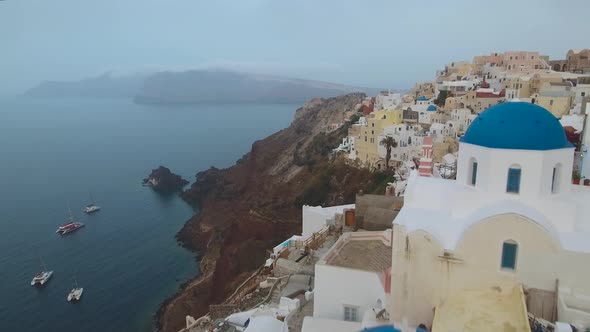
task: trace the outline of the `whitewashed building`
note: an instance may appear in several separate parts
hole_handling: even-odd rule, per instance
[[[381,110],[394,109],[398,107],[398,106],[402,104],[402,99],[401,94],[397,93],[393,93],[390,91],[382,91],[375,97],[375,110]]]
[[[453,125],[456,135],[462,135],[467,129],[472,122],[477,116],[476,114],[472,114],[471,110],[464,108],[457,109],[452,109],[450,116],[450,121]]]
[[[320,324],[335,328],[339,331],[359,331],[363,328],[389,323],[389,317],[385,308],[389,301],[391,257],[391,230],[386,230],[382,232],[353,232],[343,234],[315,266],[314,308],[312,317],[306,317],[303,332],[316,331],[310,327]],[[325,321],[332,321],[327,325]]]
[[[423,138],[426,136],[422,127],[418,124],[399,124],[397,125],[385,127],[382,134],[377,137],[379,142],[387,136],[391,137],[398,143],[397,147],[392,149],[391,154],[391,161],[410,161],[420,156],[421,149]],[[378,153],[381,158],[385,158],[386,154],[386,147],[382,145],[378,145]]]

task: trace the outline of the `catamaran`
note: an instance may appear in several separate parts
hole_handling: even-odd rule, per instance
[[[67,301],[70,302],[74,301],[78,301],[80,300],[83,293],[83,288],[78,286],[76,278],[74,278],[75,286],[69,293],[67,296]]]
[[[40,285],[44,285],[51,277],[53,273],[53,271],[48,271],[43,262],[40,256],[39,258],[41,267],[41,271],[35,275],[31,282],[31,286]]]
[[[68,222],[58,227],[57,231],[55,232],[64,235],[73,232],[85,226],[84,224],[76,221],[73,216],[71,210],[68,205],[69,217],[69,218]]]
[[[87,205],[84,209],[84,212],[89,214],[100,210],[102,208],[99,206],[97,206],[92,196],[90,193],[91,203]]]

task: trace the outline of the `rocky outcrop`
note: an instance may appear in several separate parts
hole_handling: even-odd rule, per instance
[[[208,305],[220,303],[243,280],[266,259],[266,250],[272,248],[286,238],[301,232],[301,204],[328,205],[351,203],[359,190],[369,193],[385,180],[368,171],[351,167],[340,160],[330,160],[328,151],[337,146],[325,147],[326,142],[339,142],[346,133],[346,127],[326,134],[327,125],[341,122],[354,112],[354,107],[364,98],[364,94],[351,94],[338,97],[312,100],[296,111],[295,119],[289,127],[253,144],[252,149],[233,166],[223,170],[212,168],[198,174],[196,182],[181,195],[188,203],[200,206],[200,213],[189,220],[177,235],[178,240],[185,246],[201,253],[200,276],[185,285],[181,291],[161,307],[157,320],[160,331],[175,332],[183,327],[186,315],[199,317],[208,312]]]
[[[180,176],[173,173],[167,168],[163,166],[159,166],[157,169],[153,169],[148,178],[143,179],[143,184],[152,188],[153,190],[164,193],[170,193],[180,191],[186,186],[189,182]]]

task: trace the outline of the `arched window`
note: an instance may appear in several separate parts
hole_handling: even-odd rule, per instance
[[[518,165],[512,165],[508,170],[508,172],[506,190],[507,193],[513,193],[518,194],[520,191],[521,171],[521,167]]]
[[[512,240],[508,240],[503,243],[502,249],[501,264],[501,268],[507,270],[515,270],[516,266],[518,250],[518,244]]]
[[[475,186],[477,181],[477,174],[478,164],[476,159],[474,158],[470,158],[469,165],[469,170],[468,168],[469,173],[468,180],[468,184],[472,186]]]
[[[561,170],[562,166],[559,162],[553,169],[552,175],[552,179],[551,192],[554,193],[558,193],[560,188],[559,189],[559,185],[561,177]]]

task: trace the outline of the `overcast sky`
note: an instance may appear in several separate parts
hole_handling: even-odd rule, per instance
[[[453,60],[471,60],[474,55],[504,50],[537,50],[554,58],[562,58],[569,48],[590,48],[588,29],[589,0],[561,1],[537,0],[483,1],[311,0],[43,0],[0,0],[0,93],[19,93],[42,80],[63,80],[83,78],[109,71],[124,73],[148,70],[220,67],[379,88],[405,88],[417,81],[431,79],[436,69]]]

